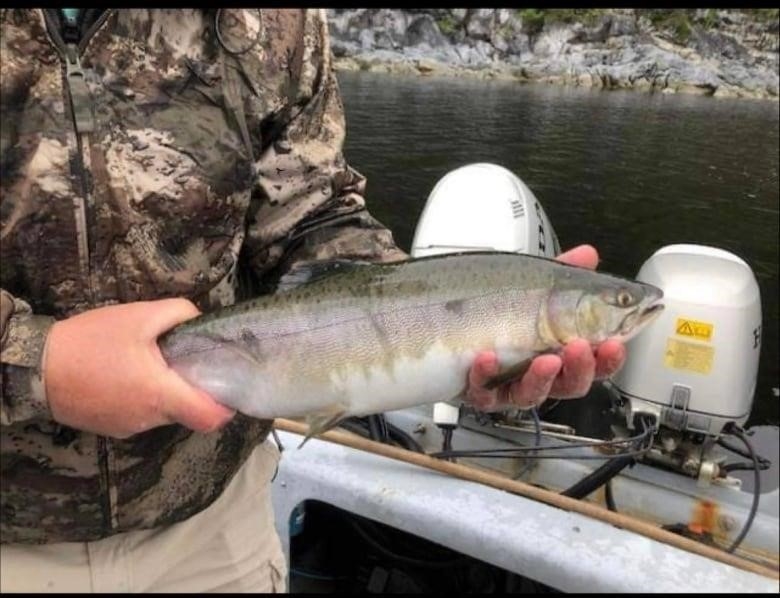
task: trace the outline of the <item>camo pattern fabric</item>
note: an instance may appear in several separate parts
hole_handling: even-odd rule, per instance
[[[0,15],[0,165],[0,259],[0,360],[2,364],[0,542],[17,543],[90,541],[128,530],[151,528],[182,520],[212,504],[256,445],[267,437],[272,423],[239,416],[219,432],[198,435],[179,425],[165,426],[121,441],[82,432],[54,423],[47,405],[41,360],[48,328],[57,320],[103,305],[178,296],[190,298],[203,312],[234,302],[243,276],[265,281],[297,264],[331,258],[383,261],[405,258],[386,229],[367,213],[364,199],[365,179],[343,161],[344,115],[331,60],[324,10],[192,9],[107,9],[77,46],[67,47],[45,9],[3,9]]]

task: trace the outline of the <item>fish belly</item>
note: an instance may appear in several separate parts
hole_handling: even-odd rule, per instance
[[[299,417],[322,412],[361,415],[390,411],[421,404],[452,400],[462,395],[467,387],[469,369],[479,351],[496,350],[502,367],[508,367],[529,357],[536,338],[535,320],[512,317],[513,304],[508,297],[494,296],[487,299],[480,297],[461,301],[456,311],[446,302],[429,301],[421,305],[383,305],[345,304],[325,310],[308,307],[248,318],[240,323],[230,323],[230,334],[238,340],[231,342],[214,342],[198,352],[182,352],[170,361],[171,366],[190,383],[210,393],[220,403],[256,418]],[[268,322],[273,322],[274,330],[268,330]]]

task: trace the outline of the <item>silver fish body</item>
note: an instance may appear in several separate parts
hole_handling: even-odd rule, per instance
[[[660,309],[661,290],[649,285],[525,255],[487,252],[446,255],[389,264],[335,264],[330,274],[284,292],[261,297],[190,320],[160,338],[161,351],[171,367],[192,384],[210,393],[217,401],[247,415],[261,418],[321,416],[333,421],[345,416],[370,414],[456,398],[465,391],[468,371],[477,353],[487,350],[495,351],[503,368],[508,371],[541,353],[558,351],[571,338],[582,337],[595,344],[611,337],[626,339],[642,329]]]

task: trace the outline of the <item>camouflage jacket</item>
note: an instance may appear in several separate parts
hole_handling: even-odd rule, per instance
[[[0,508],[2,542],[40,543],[95,540],[118,532],[159,526],[187,518],[215,500],[255,445],[267,436],[271,423],[238,416],[222,431],[202,435],[173,424],[120,441],[78,431],[55,423],[48,409],[40,361],[48,329],[55,320],[106,304],[180,296],[193,300],[203,311],[233,302],[242,276],[265,280],[297,263],[333,257],[378,260],[403,258],[390,233],[366,212],[363,194],[366,181],[343,161],[344,115],[331,60],[324,10],[106,10],[77,45],[66,45],[45,10],[4,9],[0,18],[1,194],[0,359],[3,365],[0,419],[2,501]]]

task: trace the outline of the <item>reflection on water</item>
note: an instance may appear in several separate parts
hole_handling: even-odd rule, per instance
[[[449,170],[471,162],[494,162],[509,168],[525,181],[546,209],[564,248],[588,241],[600,249],[603,270],[633,277],[645,259],[664,244],[683,243],[714,245],[736,253],[753,267],[762,292],[764,331],[758,388],[751,422],[779,424],[778,399],[772,390],[778,387],[778,164],[778,103],[594,90],[497,82],[397,77],[364,73],[339,74],[347,116],[346,156],[352,166],[368,177],[367,199],[372,213],[393,230],[399,245],[408,250],[423,204],[435,182]]]

